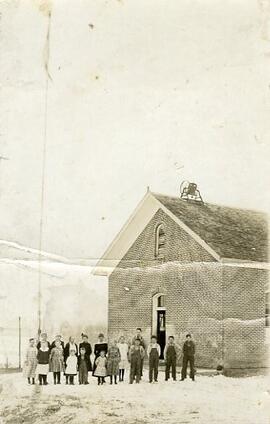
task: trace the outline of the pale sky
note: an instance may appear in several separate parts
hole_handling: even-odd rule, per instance
[[[98,258],[125,222],[149,186],[154,191],[178,196],[181,180],[196,181],[206,202],[268,211],[270,202],[269,179],[270,129],[270,2],[250,0],[108,0],[54,0],[51,4],[51,21],[49,63],[48,103],[44,200],[44,220],[42,250],[72,258]],[[0,162],[0,238],[34,248],[39,247],[46,74],[44,64],[48,16],[37,0],[1,0],[0,8],[2,14],[0,79],[1,83],[1,102],[0,155],[10,158]]]

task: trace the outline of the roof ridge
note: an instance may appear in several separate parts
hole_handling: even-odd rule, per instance
[[[265,211],[258,210],[254,209],[246,208],[242,208],[234,206],[230,206],[222,204],[213,203],[205,202],[204,200],[203,205],[205,206],[209,205],[210,206],[217,206],[215,207],[225,208],[238,211],[242,211],[255,213],[268,216],[270,214]],[[179,200],[185,203],[187,203],[187,201],[178,196],[169,195],[161,193],[151,191],[151,193],[154,197],[159,196],[166,197],[164,198],[169,198],[175,200]],[[197,203],[193,202],[192,205],[196,204]]]

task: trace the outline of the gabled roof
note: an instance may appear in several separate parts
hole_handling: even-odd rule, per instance
[[[205,204],[183,200],[177,197],[166,196],[148,191],[127,222],[108,248],[92,272],[97,275],[109,275],[117,265],[158,210],[161,209],[202,246],[212,256],[215,261],[226,259],[253,262],[268,262],[268,228],[267,215],[260,212],[204,203]]]
[[[268,223],[267,214],[260,212],[204,203],[204,204],[186,201],[179,198],[166,196],[157,194],[153,194],[165,207],[199,236],[221,257],[260,262],[267,262],[268,258]]]

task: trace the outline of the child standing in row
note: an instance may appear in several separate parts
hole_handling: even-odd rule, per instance
[[[123,382],[124,380],[125,369],[127,368],[128,360],[128,353],[129,347],[127,343],[125,343],[125,340],[123,336],[121,336],[117,345],[119,349],[120,353],[119,373],[119,382]]]
[[[179,349],[177,345],[175,344],[174,340],[174,336],[169,336],[168,341],[168,342],[165,347],[164,352],[164,358],[166,363],[165,376],[165,381],[167,381],[170,377],[170,370],[172,370],[172,377],[175,382],[176,380],[176,366],[177,358],[179,353]]]
[[[139,326],[136,330],[136,334],[132,340],[132,345],[135,345],[135,340],[139,340],[140,344],[144,351],[145,353],[146,348],[146,344],[144,339],[142,335],[142,330]],[[141,378],[143,375],[143,364],[144,360],[142,357],[141,364]]]
[[[195,378],[195,375],[194,377],[195,372],[194,365],[195,345],[189,332],[186,336],[186,340],[183,346],[183,362],[181,380],[182,381],[186,378],[188,361],[190,365],[190,377],[194,382]]]
[[[79,380],[79,384],[85,384],[85,385],[89,384],[88,379],[88,370],[90,367],[90,362],[89,364],[90,359],[88,355],[86,353],[86,349],[83,347],[81,347],[80,350],[80,354],[78,358],[78,368]]]
[[[61,372],[63,371],[64,367],[64,363],[63,348],[59,339],[55,339],[54,346],[51,351],[50,358],[50,371],[52,371],[53,372],[54,384],[61,384]]]
[[[24,366],[24,373],[27,379],[29,384],[35,384],[35,379],[37,364],[37,349],[35,346],[35,342],[34,338],[30,338],[29,341],[29,346],[27,350],[26,355]]]
[[[104,352],[106,356],[108,350],[108,346],[106,342],[105,341],[103,332],[98,335],[98,344],[97,342],[94,346],[94,354],[95,356],[93,368],[93,375],[95,375],[95,372],[96,360],[100,355],[101,351],[105,351]]]
[[[74,378],[77,374],[77,366],[78,362],[75,349],[71,349],[70,351],[70,355],[67,357],[66,362],[66,367],[65,371],[66,379],[66,384],[74,385]]]
[[[134,345],[131,346],[129,351],[130,371],[130,384],[133,384],[134,380],[135,379],[136,379],[136,383],[139,383],[141,379],[142,369],[143,360],[145,355],[145,351],[143,347],[142,347],[139,339],[138,338],[134,340]]]
[[[119,363],[121,358],[119,349],[117,345],[117,341],[115,339],[108,350],[107,361],[107,375],[110,376],[110,384],[112,384],[113,382],[113,376],[114,378],[114,382],[116,385],[117,383],[117,376],[119,372]]]
[[[158,380],[158,374],[159,358],[161,353],[161,349],[159,344],[157,342],[157,337],[152,335],[151,340],[151,341],[147,349],[147,353],[149,358],[149,382],[152,383],[153,379],[153,373],[154,375],[154,381],[157,382]]]
[[[105,378],[107,374],[107,359],[105,355],[105,351],[103,349],[100,353],[100,355],[96,358],[95,363],[95,367],[94,376],[98,377],[98,385],[106,383],[105,382]]]
[[[40,385],[46,385],[48,384],[47,380],[47,376],[49,372],[49,363],[50,351],[48,343],[46,340],[42,340],[44,341],[41,341],[40,346],[37,353],[37,362],[38,362],[36,371],[38,375]]]
[[[88,336],[86,334],[82,333],[82,341],[79,345],[79,352],[81,352],[81,348],[84,348],[85,352],[85,359],[87,363],[88,371],[92,371],[92,366],[91,359],[92,349],[91,345],[88,340]]]

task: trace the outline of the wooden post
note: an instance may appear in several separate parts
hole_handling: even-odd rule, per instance
[[[19,370],[21,370],[21,318],[19,315]]]

